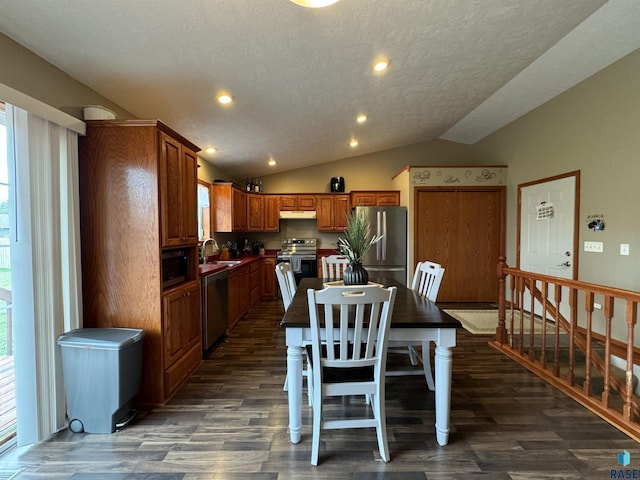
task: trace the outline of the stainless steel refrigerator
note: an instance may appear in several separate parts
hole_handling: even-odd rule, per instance
[[[407,264],[407,212],[405,207],[397,206],[389,206],[367,207],[357,206],[355,210],[364,212],[367,217],[374,232],[384,237],[378,243],[371,248],[364,258],[363,265],[367,270],[371,279],[380,278],[393,278],[406,286]]]

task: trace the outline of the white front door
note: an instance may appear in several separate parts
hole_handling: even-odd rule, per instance
[[[576,193],[578,189],[578,171],[565,176],[548,180],[542,180],[519,186],[520,232],[519,269],[526,271],[568,279],[575,279],[577,274],[577,253],[574,249],[576,244]],[[524,305],[525,309],[530,309],[530,299],[527,295]],[[535,312],[540,313],[537,306]]]

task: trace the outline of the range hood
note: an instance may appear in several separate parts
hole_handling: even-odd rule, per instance
[[[317,219],[316,211],[280,211],[279,219]]]

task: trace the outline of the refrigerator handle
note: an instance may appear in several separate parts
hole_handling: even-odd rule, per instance
[[[382,261],[386,261],[387,238],[387,220],[386,211],[382,211],[383,220],[383,230],[382,234],[383,236],[381,241],[382,243]]]
[[[378,211],[376,212],[377,222],[376,235],[380,235],[381,229],[381,213],[382,212]],[[381,241],[376,242],[376,260],[380,260],[382,247],[381,245]]]

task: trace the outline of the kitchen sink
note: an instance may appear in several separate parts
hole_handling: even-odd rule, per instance
[[[240,260],[217,260],[210,263],[215,264],[222,265],[233,266],[242,263]]]

